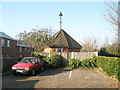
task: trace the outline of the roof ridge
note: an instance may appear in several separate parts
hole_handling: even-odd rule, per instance
[[[65,40],[67,43],[68,48],[69,46],[69,44],[65,34],[64,33],[68,34],[63,30],[64,38],[65,36]]]
[[[71,47],[69,46],[70,43],[69,42],[67,38],[71,38],[76,44],[80,45],[82,47],[74,38],[72,38],[69,34],[63,30],[66,33],[66,35],[64,35],[68,45],[68,47]],[[66,35],[68,35],[66,36]],[[68,36],[68,37],[67,37]]]

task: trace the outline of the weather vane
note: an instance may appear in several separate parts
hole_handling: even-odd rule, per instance
[[[60,11],[59,17],[60,15],[60,31],[62,28],[62,17],[63,15]]]

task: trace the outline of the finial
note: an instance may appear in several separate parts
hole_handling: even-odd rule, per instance
[[[60,11],[59,17],[60,15],[60,31],[62,28],[62,17],[63,15]]]

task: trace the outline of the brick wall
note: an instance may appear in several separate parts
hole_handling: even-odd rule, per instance
[[[22,47],[18,46],[17,49],[17,57],[21,57],[20,58],[24,56],[25,57],[30,57],[32,53],[31,54],[32,48],[24,47]],[[21,50],[20,51],[20,49],[21,49]]]
[[[2,47],[2,53],[3,57],[7,57],[5,56],[12,57],[16,57],[17,55],[17,47],[16,44],[17,46],[17,41],[13,40],[10,40],[10,46],[11,47],[7,47],[7,40],[8,40],[10,39],[4,39],[5,41],[5,45],[6,46]]]

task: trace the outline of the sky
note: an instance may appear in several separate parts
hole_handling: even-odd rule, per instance
[[[1,11],[2,15],[1,13],[2,21],[0,27],[0,31],[4,32],[5,33],[14,38],[16,38],[16,35],[20,33],[25,31],[29,32],[37,26],[40,28],[48,28],[53,30],[56,32],[60,30],[59,19],[59,14],[61,11],[63,15],[62,20],[62,29],[63,29],[71,36],[77,41],[81,44],[82,43],[83,43],[86,38],[88,38],[92,37],[97,39],[101,44],[105,42],[106,38],[109,39],[110,42],[113,41],[114,37],[114,33],[111,26],[108,21],[104,18],[104,16],[106,12],[106,6],[104,2],[2,2],[1,4],[0,2]]]

